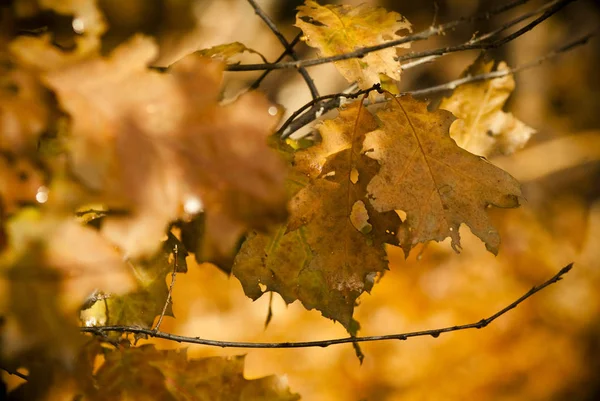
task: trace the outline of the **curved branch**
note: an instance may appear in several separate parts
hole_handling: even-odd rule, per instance
[[[472,323],[429,330],[411,332],[377,336],[351,337],[317,341],[265,343],[255,342],[241,342],[213,340],[196,337],[181,336],[138,327],[124,326],[82,327],[81,332],[102,336],[107,332],[112,332],[138,334],[179,342],[227,348],[291,348],[324,347],[337,344],[367,342],[390,340],[406,340],[413,337],[431,336],[435,338],[444,333],[470,329],[482,329],[504,314],[513,309],[528,298],[552,284],[557,282],[573,268],[572,263],[563,268],[554,276],[543,283],[533,287],[521,297],[494,314],[477,322]]]

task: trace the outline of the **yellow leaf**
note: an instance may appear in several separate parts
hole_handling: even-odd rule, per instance
[[[255,54],[261,57],[262,60],[266,63],[267,61],[263,55],[255,50],[251,49],[247,47],[243,44],[239,42],[234,42],[232,43],[224,44],[205,49],[200,50],[196,53],[205,57],[213,58],[227,62],[234,57],[242,53],[247,52]]]
[[[535,131],[509,113],[502,110],[508,98],[514,89],[515,85],[514,77],[510,74],[503,77],[459,86],[450,97],[442,100],[440,108],[451,112],[460,119],[453,123],[450,129],[450,135],[456,141],[458,145],[472,153],[487,157],[496,153],[509,154],[523,147]],[[484,62],[483,57],[479,57],[465,72],[462,76],[477,75],[491,72],[494,62]],[[509,69],[505,62],[500,62],[496,71],[504,71]]]
[[[322,6],[311,0],[307,0],[304,5],[299,7],[296,19],[296,25],[304,32],[304,39],[309,46],[317,48],[322,57],[328,57],[352,52],[358,48],[377,45],[402,38],[397,31],[404,30],[411,31],[411,24],[397,12],[387,12],[385,9],[364,4],[356,7],[345,5],[330,5]],[[363,57],[335,62],[336,66],[341,74],[350,82],[357,82],[361,89],[366,89],[380,82],[379,74],[384,74],[396,81],[400,80],[401,66],[395,59],[397,47],[390,47],[385,49],[369,53]],[[408,44],[399,47],[408,47]]]

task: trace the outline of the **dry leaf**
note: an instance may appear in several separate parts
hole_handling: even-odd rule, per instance
[[[379,130],[367,134],[364,144],[364,152],[381,163],[381,171],[372,179],[367,188],[371,196],[371,203],[378,212],[401,210],[408,215],[399,230],[399,240],[406,254],[419,242],[440,241],[451,236],[453,248],[458,251],[460,246],[459,226],[464,223],[485,243],[488,250],[496,255],[501,238],[490,222],[486,210],[489,205],[506,208],[518,206],[518,198],[521,194],[519,183],[507,173],[491,164],[483,158],[473,155],[457,146],[447,133],[454,118],[449,112],[439,110],[433,113],[427,112],[427,106],[409,97],[389,98],[385,108],[376,114],[382,125]]]
[[[330,5],[322,6],[311,0],[307,0],[303,6],[298,7],[298,13],[296,17],[296,26],[303,30],[305,42],[310,46],[318,49],[321,57],[328,57],[348,53],[362,47],[378,45],[388,41],[400,39],[398,31],[403,30],[411,31],[411,24],[397,12],[387,12],[385,9],[364,4],[355,7],[347,5]],[[390,47],[385,49],[367,54],[363,57],[335,62],[336,66],[341,74],[350,82],[357,82],[361,89],[366,89],[380,82],[380,74],[384,74],[399,82],[401,70],[399,62],[395,60],[397,47]],[[399,47],[408,47],[408,44]]]
[[[188,359],[186,351],[168,350],[157,350],[152,344],[139,347],[126,348],[106,353],[106,360],[96,374],[99,386],[104,390],[98,394],[99,400],[129,399],[142,400],[205,400],[228,401],[294,401],[299,399],[299,395],[291,393],[284,377],[269,376],[251,380],[245,379],[243,375],[244,355],[227,358],[216,357],[197,359]]]
[[[290,203],[290,217],[287,227],[282,227],[272,239],[264,235],[252,235],[246,240],[237,256],[233,272],[240,279],[247,295],[255,299],[263,294],[259,284],[266,286],[266,290],[278,292],[289,303],[299,299],[307,309],[318,309],[326,316],[342,323],[351,334],[356,334],[358,323],[351,318],[357,299],[365,291],[370,291],[376,276],[388,268],[384,243],[395,243],[395,229],[401,224],[395,212],[377,214],[368,201],[366,189],[370,177],[377,173],[378,164],[361,153],[364,134],[378,127],[375,118],[356,101],[333,120],[325,121],[319,129],[323,138],[323,143],[296,154],[296,170],[314,177],[313,181],[297,193]]]
[[[503,107],[515,86],[515,81],[511,74],[499,78],[462,85],[455,89],[451,97],[443,99],[439,108],[450,111],[460,119],[453,123],[450,129],[450,134],[459,146],[475,154],[487,157],[498,153],[509,154],[523,147],[535,131],[509,113],[503,112]],[[463,76],[477,75],[491,72],[494,64],[493,60],[486,63],[481,55],[465,72]],[[500,62],[495,71],[504,71],[509,69],[505,62]]]
[[[201,251],[205,260],[224,261],[241,234],[250,227],[263,228],[285,217],[284,165],[275,153],[268,148],[267,139],[279,118],[269,114],[270,103],[259,93],[250,93],[225,106],[217,104],[223,65],[194,55],[174,65],[167,75],[148,70],[146,65],[157,55],[157,49],[151,40],[138,36],[114,51],[108,59],[94,59],[48,75],[46,81],[57,92],[60,102],[73,119],[71,143],[73,170],[89,188],[100,192],[107,206],[132,208],[132,218],[108,219],[102,230],[132,257],[151,254],[156,250],[168,223],[182,214],[184,205],[191,199],[200,204],[206,214],[206,229],[209,233]]]
[[[247,52],[258,55],[262,60],[263,62],[267,63],[266,58],[260,53],[255,50],[251,49],[247,47],[243,44],[239,42],[234,42],[216,46],[206,49],[199,50],[197,53],[198,54],[205,57],[217,59],[226,62],[230,62],[231,59],[238,55],[242,53]]]

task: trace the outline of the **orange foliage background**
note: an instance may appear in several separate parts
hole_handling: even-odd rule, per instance
[[[512,156],[493,160],[522,182],[526,201],[520,209],[495,211],[491,214],[503,240],[497,258],[485,250],[485,246],[466,229],[461,229],[463,251],[457,256],[446,242],[415,250],[407,262],[399,249],[390,249],[391,267],[369,295],[362,295],[356,318],[363,325],[359,335],[386,334],[475,322],[496,312],[568,263],[575,262],[575,269],[560,283],[545,290],[484,329],[444,334],[439,337],[362,344],[365,360],[361,367],[350,345],[303,349],[243,350],[189,346],[190,356],[231,355],[246,353],[246,378],[275,374],[286,374],[291,388],[305,399],[332,400],[553,400],[568,399],[591,400],[600,398],[600,234],[600,113],[599,48],[596,42],[516,76],[517,88],[507,108],[538,132],[526,148]],[[316,311],[307,311],[297,302],[287,307],[278,295],[273,295],[273,321],[264,329],[269,302],[267,295],[254,302],[245,297],[239,282],[210,265],[197,265],[189,258],[189,273],[178,275],[173,295],[175,319],[166,317],[160,329],[167,332],[213,339],[248,341],[305,341],[347,336],[342,326],[326,320]],[[224,0],[207,7],[203,23],[203,48],[240,39],[249,47],[261,50],[269,60],[278,55],[282,48],[244,1]],[[598,3],[581,1],[494,54],[514,66],[537,57],[592,27],[600,18]],[[402,87],[419,87],[453,79],[477,56],[473,51],[449,56],[424,69],[409,70],[403,77]],[[261,88],[291,112],[310,98],[302,80],[294,71],[273,72]],[[433,8],[419,2],[380,2],[410,19],[417,31],[431,23]],[[441,3],[438,18],[444,21],[473,13],[486,2],[474,0],[449,0]],[[345,84],[330,64],[309,70],[323,93],[338,92]],[[266,11],[279,17],[280,26],[289,38],[297,32],[292,28],[293,2],[262,1]],[[233,93],[259,75],[251,73],[230,73],[227,91]],[[162,348],[176,348],[180,344],[159,340],[148,340]],[[431,39],[427,46],[440,46],[450,41],[449,37]],[[5,376],[12,387],[21,380]],[[425,45],[416,43],[413,51]]]

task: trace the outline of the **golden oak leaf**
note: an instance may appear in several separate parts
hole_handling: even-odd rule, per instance
[[[390,98],[385,108],[376,114],[381,123],[380,129],[367,134],[364,143],[365,154],[381,164],[381,171],[372,179],[367,188],[371,197],[370,202],[377,211],[403,210],[407,216],[399,230],[399,240],[406,254],[418,243],[434,240],[439,241],[451,236],[453,247],[457,252],[460,246],[459,226],[464,223],[470,227],[471,231],[483,241],[490,252],[497,254],[500,238],[496,230],[491,224],[486,209],[490,206],[509,208],[518,206],[518,198],[521,194],[519,183],[507,173],[491,164],[486,159],[472,154],[457,146],[447,133],[454,118],[448,111],[440,110],[432,113],[427,110],[427,105],[407,96]]]
[[[247,52],[260,56],[263,61],[267,64],[267,61],[263,55],[255,50],[247,47],[243,44],[239,42],[230,43],[219,45],[206,49],[199,50],[197,53],[198,54],[205,57],[214,58],[225,62],[229,62],[232,58],[242,53]]]
[[[96,58],[47,75],[46,81],[57,93],[60,103],[73,119],[71,141],[73,172],[90,188],[102,194],[102,201],[110,207],[128,207],[133,213],[128,217],[107,219],[101,230],[133,257],[151,254],[155,251],[168,223],[183,214],[183,207],[191,200],[206,214],[206,233],[202,250],[203,260],[221,261],[225,259],[243,232],[252,227],[261,229],[285,218],[284,164],[266,144],[279,118],[269,114],[270,103],[259,93],[250,93],[225,106],[218,105],[223,64],[196,56],[191,56],[173,65],[169,72],[164,74],[149,70],[146,65],[157,55],[157,48],[151,40],[138,36],[116,49],[107,59]]]
[[[107,352],[105,361],[96,374],[97,382],[103,390],[97,395],[99,400],[129,399],[136,400],[157,400],[190,401],[195,400],[240,401],[262,400],[267,401],[296,401],[300,397],[290,391],[285,377],[269,376],[251,380],[245,379],[243,374],[244,356],[237,356],[228,358],[216,357],[197,359],[188,359],[186,350],[158,350],[152,345],[144,345],[139,347],[123,348],[117,351]]]
[[[412,30],[409,22],[399,14],[395,12],[387,12],[385,9],[364,4],[355,7],[347,5],[330,5],[322,6],[311,0],[307,0],[304,5],[299,7],[295,25],[304,32],[304,39],[309,46],[317,48],[321,56],[326,57],[349,53],[358,48],[382,44],[387,41],[400,39],[399,30]],[[368,53],[364,57],[334,62],[341,74],[350,82],[357,82],[360,88],[366,89],[380,82],[380,73],[399,81],[401,70],[399,63],[395,60],[397,47],[390,47],[379,51]],[[408,44],[400,47],[408,47]]]
[[[368,201],[366,189],[370,177],[378,172],[378,164],[361,153],[364,134],[378,127],[375,119],[358,101],[341,112],[336,119],[327,121],[319,128],[323,139],[323,143],[296,154],[296,170],[314,177],[310,184],[300,190],[290,202],[290,217],[287,227],[282,227],[273,238],[258,234],[251,235],[243,245],[234,264],[233,273],[240,279],[247,295],[254,299],[263,295],[259,284],[265,285],[267,290],[278,292],[289,303],[299,299],[307,309],[318,309],[325,316],[341,322],[351,334],[356,334],[359,325],[351,318],[357,299],[364,291],[370,291],[376,276],[388,268],[384,243],[397,243],[394,233],[401,222],[395,212],[376,213]],[[314,175],[315,168],[321,173]]]
[[[510,74],[499,78],[462,85],[455,89],[451,96],[442,100],[439,108],[450,111],[460,119],[453,123],[450,129],[450,134],[459,146],[475,154],[487,157],[498,153],[509,154],[523,147],[535,132],[534,128],[529,127],[512,115],[502,110],[508,98],[514,89],[515,85],[514,77]],[[481,55],[465,72],[462,76],[469,76],[483,74],[491,72],[494,64],[493,60],[486,63]],[[495,71],[505,71],[509,69],[505,62],[500,62]]]

